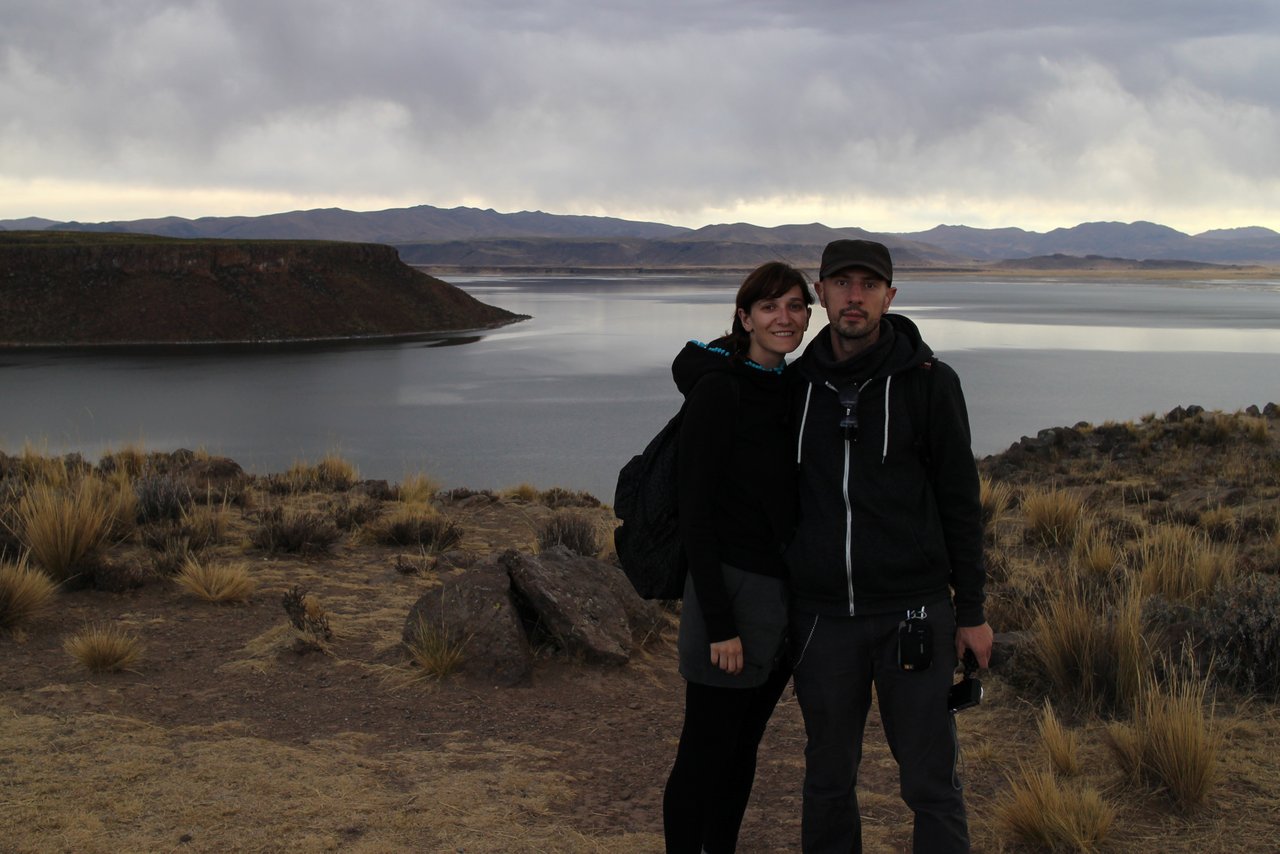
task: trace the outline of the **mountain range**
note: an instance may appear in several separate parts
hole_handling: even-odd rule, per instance
[[[743,268],[777,258],[805,268],[812,267],[826,242],[844,237],[877,239],[890,247],[899,268],[918,268],[1007,266],[1022,261],[1037,268],[1074,268],[1100,264],[1204,265],[1269,266],[1280,264],[1280,233],[1264,227],[1217,229],[1191,235],[1152,222],[1091,222],[1041,233],[1015,228],[984,229],[942,224],[926,231],[902,233],[875,232],[856,227],[834,228],[819,223],[765,227],[745,223],[709,225],[698,229],[607,217],[548,214],[540,211],[507,213],[463,207],[446,209],[424,205],[363,213],[334,208],[252,216],[185,218],[175,217],[94,223],[62,222],[39,218],[0,220],[0,230],[111,231],[185,238],[332,240],[395,245],[405,263],[461,269],[654,269]]]

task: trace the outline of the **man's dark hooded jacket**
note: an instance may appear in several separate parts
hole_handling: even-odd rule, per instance
[[[822,330],[792,367],[801,377],[796,394],[800,506],[799,527],[787,553],[793,602],[800,611],[833,615],[883,614],[937,602],[953,593],[958,626],[983,624],[984,575],[978,474],[971,449],[967,410],[955,370],[937,360],[912,321],[898,314],[882,317],[879,338],[871,348],[844,362],[835,362],[829,328]],[[840,391],[857,388],[856,427],[841,428],[847,409],[840,403]],[[927,424],[918,424],[919,409],[927,410]]]

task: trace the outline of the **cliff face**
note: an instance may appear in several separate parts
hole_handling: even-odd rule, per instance
[[[0,232],[0,346],[167,343],[255,342],[400,335],[488,327],[515,321],[521,317],[480,302],[459,289],[401,263],[395,249],[384,245],[303,241],[182,240],[112,234]]]

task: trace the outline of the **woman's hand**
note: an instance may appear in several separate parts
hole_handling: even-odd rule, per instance
[[[734,637],[725,641],[711,643],[710,647],[711,663],[731,675],[737,675],[742,672],[744,665],[744,657],[742,643],[740,637]]]

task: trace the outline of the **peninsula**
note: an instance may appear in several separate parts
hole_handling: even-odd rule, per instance
[[[409,337],[498,326],[525,318],[476,300],[458,288],[402,263],[395,248],[385,245],[313,240],[188,239],[114,233],[20,231],[0,233],[0,347],[131,345],[248,344]]]

